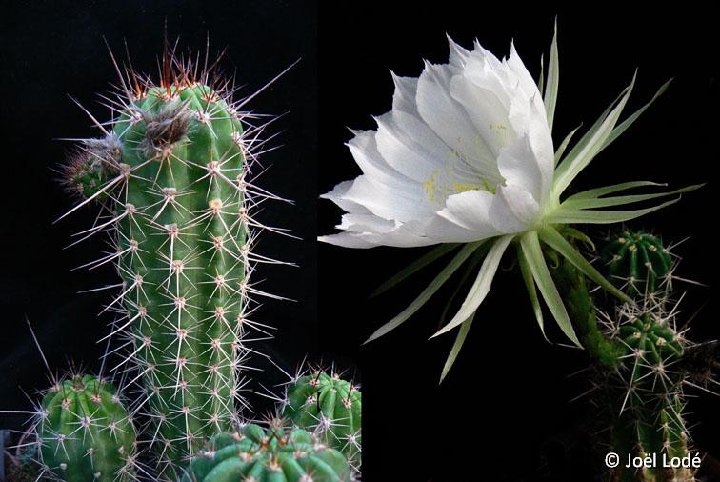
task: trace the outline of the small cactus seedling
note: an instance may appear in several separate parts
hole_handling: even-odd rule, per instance
[[[35,425],[45,476],[67,482],[121,482],[134,480],[136,440],[132,421],[113,386],[96,377],[88,375],[75,375],[53,386],[44,397]]]
[[[350,468],[344,456],[340,453],[319,442],[313,434],[299,429],[288,431],[281,427],[283,421],[275,421],[267,431],[256,425],[246,425],[239,432],[215,435],[210,441],[208,450],[200,452],[192,458],[187,474],[183,477],[183,482],[220,482],[253,481],[292,482],[343,482],[350,481]]]
[[[161,456],[161,473],[174,480],[173,468],[198,449],[211,434],[231,429],[237,403],[245,404],[240,395],[244,362],[248,351],[243,342],[248,328],[266,329],[247,319],[250,294],[268,294],[254,289],[249,282],[252,261],[278,263],[252,252],[257,228],[265,228],[248,214],[258,202],[276,197],[250,184],[248,163],[253,160],[261,128],[248,128],[242,102],[232,102],[233,86],[217,78],[210,67],[198,70],[196,63],[179,61],[167,48],[163,57],[161,82],[157,85],[133,72],[122,73],[120,94],[112,102],[115,116],[109,123],[97,124],[105,137],[85,140],[67,169],[67,185],[86,198],[72,211],[93,200],[99,200],[107,210],[82,238],[109,228],[115,250],[90,266],[114,262],[123,281],[122,292],[110,306],[123,312],[126,317],[116,322],[114,332],[123,332],[132,348],[128,366],[139,369],[149,402],[144,404],[154,424],[152,442]]]
[[[668,288],[669,281],[673,265],[672,257],[659,238],[643,231],[633,231],[625,230],[611,237],[607,245],[602,252],[602,261],[606,264],[609,277],[624,289],[632,296],[641,296],[647,293],[653,293]]]
[[[343,452],[354,467],[359,468],[361,461],[361,430],[362,396],[358,388],[335,373],[331,374],[323,371],[315,370],[301,376],[289,385],[284,403],[283,415],[299,428],[311,431],[330,446]]]

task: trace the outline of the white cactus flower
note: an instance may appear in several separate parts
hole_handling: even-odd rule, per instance
[[[534,286],[538,287],[558,325],[575,344],[580,345],[544,259],[541,242],[568,258],[576,267],[605,288],[622,297],[562,235],[563,225],[581,223],[602,224],[626,221],[676,202],[677,198],[642,210],[607,210],[601,209],[677,194],[681,191],[609,196],[620,191],[658,185],[647,181],[626,183],[578,193],[561,200],[562,193],[593,158],[627,128],[649,104],[618,125],[618,119],[627,102],[633,83],[564,157],[572,132],[556,150],[550,136],[558,86],[557,43],[553,38],[546,89],[536,84],[512,45],[509,57],[501,61],[476,41],[471,52],[450,41],[449,64],[434,65],[427,63],[419,78],[393,76],[395,87],[391,111],[376,118],[377,131],[356,132],[348,147],[363,174],[323,195],[347,211],[338,227],[340,233],[318,237],[321,241],[349,248],[369,248],[377,246],[412,247],[443,244],[419,265],[448,251],[458,243],[465,244],[436,279],[409,307],[370,337],[377,338],[405,322],[474,252],[486,257],[460,310],[437,335],[463,325],[443,375],[447,372],[463,342],[476,311],[488,293],[492,280],[505,251],[514,242],[517,247],[518,260],[529,290],[536,318],[543,328],[542,312]]]

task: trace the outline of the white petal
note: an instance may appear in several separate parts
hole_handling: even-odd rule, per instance
[[[459,70],[463,69],[467,61],[471,54],[469,51],[460,46],[456,43],[448,36],[449,45],[450,47],[449,60],[449,64]]]
[[[366,249],[378,246],[378,244],[366,240],[363,236],[356,233],[351,233],[344,232],[335,234],[322,236],[317,237],[318,241],[346,248]]]
[[[357,178],[344,195],[344,199],[361,205],[373,213],[386,219],[392,219],[404,222],[415,219],[422,219],[431,215],[435,208],[429,204],[424,187],[417,182],[412,180],[390,166],[377,149],[374,132],[358,132],[349,144],[352,155],[365,174]]]
[[[390,166],[378,151],[375,140],[375,132],[371,131],[361,131],[355,133],[355,136],[349,141],[348,146],[354,159],[365,175],[375,182],[381,183],[387,186],[392,186],[402,190],[408,189],[412,190],[414,182]]]
[[[371,212],[360,204],[346,199],[345,196],[351,187],[354,181],[350,180],[348,181],[344,181],[336,185],[333,190],[320,196],[322,198],[330,200],[342,209],[349,212],[350,211],[361,214],[368,214]]]
[[[519,93],[517,89],[517,82],[513,77],[507,65],[500,62],[490,53],[480,54],[473,50],[473,55],[468,59],[466,67],[462,72],[461,76],[471,82],[474,86],[492,93],[501,104],[507,116],[507,111],[509,107],[511,99]],[[472,106],[463,104],[465,108]]]
[[[500,186],[497,190],[490,208],[490,215],[494,228],[503,233],[515,233],[525,231],[531,228],[537,219],[539,212],[539,207],[537,203],[528,192],[520,188],[511,186]]]
[[[390,72],[395,86],[393,97],[392,111],[403,111],[412,114],[416,114],[417,112],[415,100],[417,88],[417,78],[409,77],[402,77]]]
[[[406,222],[430,217],[434,212],[433,208],[423,201],[425,197],[425,193],[421,185],[415,184],[415,189],[400,189],[370,180],[367,176],[360,176],[354,180],[352,186],[345,195],[346,200],[361,205],[374,214],[386,219]]]
[[[476,80],[483,80],[470,77],[466,75],[452,77],[450,85],[450,92],[453,98],[464,107],[471,121],[476,132],[475,148],[478,153],[478,159],[484,163],[479,167],[482,172],[497,172],[496,163],[496,157],[501,149],[513,141],[516,137],[509,120],[508,108],[495,92],[480,86]]]
[[[385,233],[391,231],[396,227],[394,222],[381,218],[372,214],[359,214],[349,213],[342,216],[342,223],[335,227],[340,230],[359,232],[368,232]]]
[[[511,43],[510,54],[507,63],[508,66],[515,76],[519,81],[519,86],[526,98],[531,98],[536,95],[540,97],[540,93],[536,84],[530,73],[517,53],[513,43]],[[543,110],[543,115],[545,115],[544,108]]]
[[[533,170],[537,167],[538,178],[535,185],[538,192],[533,191],[537,201],[543,204],[549,193],[551,186],[554,167],[554,149],[547,118],[538,93],[536,96],[530,99],[520,97],[513,99],[509,113],[510,121],[519,138],[526,137],[529,142],[529,146],[522,146],[529,149],[526,160]],[[503,168],[499,166],[501,173]]]
[[[368,248],[378,246],[407,247],[417,247],[428,246],[439,242],[426,236],[419,232],[417,223],[408,223],[385,233],[367,232],[344,232],[327,236],[318,237],[319,241],[345,247]]]
[[[477,131],[464,108],[450,96],[451,73],[449,68],[442,66],[436,66],[428,65],[419,78],[417,89],[417,107],[422,118],[443,141],[457,158],[457,163],[479,171],[479,179],[499,180],[499,175],[494,164],[494,157],[485,144],[484,140]]]
[[[488,191],[467,191],[452,195],[448,198],[446,208],[439,213],[439,216],[444,218],[456,225],[461,227],[473,233],[475,237],[471,240],[478,240],[493,236],[499,233],[492,224],[490,212],[494,196]]]
[[[487,236],[479,236],[477,232],[463,226],[443,215],[444,211],[439,213],[431,219],[428,222],[424,227],[424,231],[428,237],[439,243],[467,243],[476,241],[484,238]]]
[[[546,173],[542,168],[532,148],[529,135],[525,135],[507,148],[502,150],[498,159],[498,166],[503,176],[507,181],[507,185],[522,189],[530,193],[538,204],[542,203],[550,186],[551,178],[551,173]]]
[[[446,159],[448,155],[447,147],[425,124],[411,115],[400,111],[393,111],[377,118],[378,130],[375,136],[377,149],[389,165],[409,178],[421,184],[426,182],[439,171],[444,170],[447,165]]]

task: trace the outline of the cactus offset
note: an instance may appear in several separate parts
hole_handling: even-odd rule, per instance
[[[677,328],[672,314],[664,311],[661,301],[647,298],[643,307],[624,305],[616,315],[605,320],[607,338],[623,348],[617,370],[599,370],[598,375],[609,410],[607,415],[612,420],[611,445],[618,453],[644,457],[649,454],[655,454],[659,461],[664,454],[668,457],[685,457],[689,452],[689,436],[683,416],[685,405],[684,385],[690,377],[682,362],[686,350],[693,346]],[[692,471],[685,469],[644,468],[636,472],[625,468],[621,465],[616,471],[617,480],[666,481],[681,481],[686,482],[694,480]]]
[[[643,231],[634,231],[625,230],[611,237],[602,253],[602,259],[607,268],[609,279],[614,280],[632,296],[642,295],[669,288],[669,281],[673,265],[672,257],[659,238]]]
[[[127,319],[117,321],[114,332],[125,332],[133,347],[129,365],[139,368],[149,401],[145,404],[155,425],[151,432],[163,463],[160,471],[172,479],[174,467],[200,447],[211,434],[231,429],[242,381],[239,374],[248,351],[241,342],[247,327],[258,327],[246,319],[249,293],[254,292],[249,281],[253,227],[262,227],[249,216],[248,209],[271,194],[249,185],[247,161],[253,158],[249,148],[257,141],[258,129],[244,131],[238,104],[229,99],[233,89],[226,83],[218,83],[210,71],[199,73],[192,63],[182,65],[165,50],[160,85],[155,85],[132,72],[121,75],[122,91],[115,104],[117,112],[108,129],[98,123],[106,137],[86,140],[66,170],[67,185],[86,198],[78,207],[96,198],[106,207],[106,215],[85,233],[86,237],[107,228],[111,230],[116,251],[96,262],[95,266],[114,260],[124,282],[122,294],[110,305],[121,304]]]
[[[45,396],[39,414],[39,419],[35,424],[45,475],[67,482],[85,482],[90,481],[105,482],[134,480],[135,458],[135,434],[131,419],[112,385],[90,375],[76,375],[53,386]]]
[[[626,232],[611,241],[602,253],[608,262],[601,265],[616,278],[621,278],[622,286],[629,294],[636,297],[636,302],[610,308],[599,316],[595,303],[604,299],[593,299],[584,276],[568,261],[559,263],[553,273],[574,324],[593,363],[593,400],[600,410],[603,428],[610,427],[607,445],[624,460],[628,455],[641,456],[654,454],[661,463],[663,454],[669,457],[683,457],[689,454],[689,436],[683,417],[685,402],[684,386],[696,375],[688,362],[688,354],[696,348],[677,327],[675,319],[675,306],[668,310],[670,285],[661,280],[669,280],[671,263],[669,254],[656,237],[641,233]],[[627,469],[622,464],[613,471],[611,480],[653,482],[690,482],[694,480],[692,472],[686,469],[647,468],[636,471]],[[703,375],[707,381],[713,375],[706,369]],[[621,267],[628,270],[626,275],[621,275]]]
[[[350,468],[343,455],[321,443],[311,433],[301,430],[286,431],[281,426],[283,421],[275,421],[267,432],[257,425],[246,425],[239,432],[218,434],[211,439],[208,450],[198,453],[193,457],[183,482],[225,482],[245,480],[284,482],[344,482],[350,480]]]
[[[361,418],[362,410],[361,393],[358,388],[335,373],[330,374],[318,369],[299,377],[288,386],[284,405],[283,416],[288,418],[297,427],[311,431],[331,447],[343,452],[354,467],[359,468],[361,461]]]

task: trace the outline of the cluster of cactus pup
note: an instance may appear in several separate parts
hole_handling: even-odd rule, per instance
[[[679,302],[674,302],[672,281],[675,265],[673,256],[659,238],[646,232],[624,230],[609,238],[601,252],[600,265],[612,280],[634,300],[604,307],[609,302],[591,294],[584,283],[573,277],[578,273],[564,267],[557,272],[558,277],[571,279],[565,285],[574,287],[566,293],[575,322],[580,328],[587,351],[593,360],[591,401],[598,409],[606,437],[601,444],[623,458],[652,456],[660,460],[687,457],[691,452],[691,441],[685,418],[686,386],[698,386],[694,381],[698,376],[697,362],[691,365],[688,361],[700,347],[687,338],[687,326],[677,320],[680,315]],[[694,469],[687,467],[664,468],[661,464],[628,468],[622,463],[612,472],[612,481],[694,481]],[[712,369],[718,365],[712,355],[705,359],[702,384],[712,382]]]

